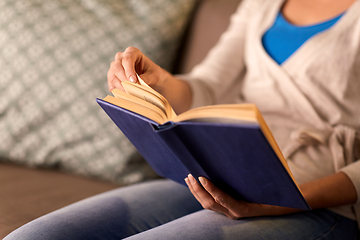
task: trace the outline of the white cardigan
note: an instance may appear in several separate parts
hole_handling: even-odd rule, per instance
[[[213,104],[247,102],[255,103],[259,107],[282,151],[297,182],[303,183],[341,171],[347,174],[353,182],[357,190],[358,200],[355,205],[338,207],[331,210],[349,218],[360,221],[360,165],[359,156],[354,156],[353,146],[356,136],[360,136],[360,0],[356,1],[335,25],[309,39],[280,66],[267,54],[262,45],[261,39],[266,30],[271,27],[282,5],[285,0],[244,0],[232,17],[230,26],[202,63],[195,67],[190,74],[181,77],[190,83],[193,93],[192,107]]]

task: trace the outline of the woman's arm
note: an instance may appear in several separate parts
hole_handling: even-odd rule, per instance
[[[257,10],[258,3],[254,3],[255,1],[249,0],[242,3],[243,6],[238,8],[237,12],[232,17],[231,23],[227,30],[222,36],[219,42],[209,53],[202,63],[197,66],[188,77],[191,79],[190,84],[186,81],[175,77],[154,63],[139,50],[132,47],[127,48],[124,52],[120,52],[116,54],[115,59],[111,64],[107,76],[109,89],[110,91],[115,88],[122,89],[121,81],[137,81],[136,76],[136,72],[149,85],[162,94],[171,104],[176,112],[180,113],[188,110],[193,101],[197,103],[197,106],[213,104],[228,96],[232,90],[232,95],[239,93],[233,89],[237,89],[241,84],[238,80],[239,75],[244,69],[244,62],[243,58],[244,52],[244,41],[247,21],[252,12]]]
[[[198,178],[203,187],[201,187],[193,176],[189,175],[185,180],[186,183],[194,196],[202,205],[206,209],[208,209],[222,213],[232,219],[237,219],[247,217],[278,215],[283,215],[298,212],[303,210],[267,205],[263,204],[251,203],[236,200],[225,193],[216,187],[208,180],[202,177]],[[345,173],[340,172],[324,178],[300,185],[300,188],[306,200],[312,209],[334,207],[342,205],[352,204],[356,202],[358,197],[353,183]]]
[[[312,209],[325,208],[334,207],[342,205],[353,204],[357,201],[358,196],[355,187],[350,179],[346,174],[342,172],[337,173],[308,183],[300,185],[301,190],[306,200]]]

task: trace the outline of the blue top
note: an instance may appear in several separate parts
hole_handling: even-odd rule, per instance
[[[324,22],[318,24],[306,26],[297,26],[290,23],[285,19],[280,11],[272,27],[263,35],[262,39],[262,43],[265,50],[276,62],[280,65],[291,55],[307,40],[314,35],[329,28],[337,22],[341,18],[344,13],[334,18]]]

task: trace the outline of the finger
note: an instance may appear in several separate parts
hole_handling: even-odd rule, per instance
[[[108,83],[109,91],[111,91],[115,88],[122,90],[123,90],[123,88],[121,84],[121,80],[114,74],[115,62],[112,62],[110,66],[110,68],[107,73],[107,77]]]
[[[191,192],[194,196],[199,202],[200,203],[203,205],[206,202],[199,196],[198,192],[199,190],[195,190],[194,185],[196,185],[197,184],[199,186],[197,183],[196,182],[195,178],[190,175],[185,179],[185,180]],[[200,190],[203,190],[203,191],[205,190],[201,188]]]
[[[202,201],[202,199],[197,195],[196,190],[195,192],[192,186],[188,177],[186,177],[185,180],[186,183],[189,188],[190,191],[199,203],[203,202]]]
[[[225,208],[217,203],[216,202],[208,192],[198,184],[195,178],[194,178],[190,173],[188,177],[190,184],[190,190],[197,199],[201,204],[203,208],[219,212],[224,214],[227,215],[229,214],[229,211]]]
[[[214,185],[212,182],[207,179],[203,177],[199,177],[199,180],[201,184],[204,188],[213,198],[216,202],[225,207],[227,207],[228,202],[231,201],[232,198]]]
[[[123,58],[123,54],[122,52],[118,52],[115,56],[115,60],[111,63],[110,68],[118,79],[121,81],[126,81],[127,79],[126,75],[125,74],[125,69],[124,69],[122,64]]]
[[[203,177],[199,177],[199,180],[202,185],[206,191],[210,194],[216,203],[217,203],[228,210],[230,215],[234,218],[238,219],[238,218],[242,217],[242,213],[244,213],[247,207],[247,203],[242,201],[238,201],[215,186],[212,182],[207,179]]]
[[[208,202],[210,198],[211,201],[211,196],[199,185],[194,177],[190,174],[189,173],[188,178],[190,185],[190,190],[196,195],[198,200],[202,203],[206,203],[207,200]]]
[[[137,48],[131,47],[127,47],[122,56],[122,65],[125,71],[126,79],[132,82],[137,82],[136,70],[135,69],[137,64],[140,64],[141,60],[142,54]]]

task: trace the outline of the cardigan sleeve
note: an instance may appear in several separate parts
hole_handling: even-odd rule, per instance
[[[341,171],[345,173],[350,179],[354,185],[357,192],[357,196],[358,196],[356,204],[360,204],[360,159],[355,162],[346,166],[339,171]]]
[[[234,95],[239,94],[240,90],[232,91],[234,88],[239,89],[241,82],[240,77],[245,70],[244,57],[244,50],[246,30],[246,23],[254,12],[259,1],[255,0],[244,0],[239,6],[236,12],[231,17],[230,25],[227,30],[223,33],[218,42],[209,52],[203,61],[199,65],[195,66],[189,74],[178,76],[180,78],[188,82],[191,86],[193,99],[191,108],[207,105],[221,103],[227,97],[230,91]]]
[[[356,204],[360,204],[360,132],[358,131],[355,138],[353,151],[354,159],[356,159],[356,161],[340,169],[340,171],[344,172],[351,180],[353,183],[357,192],[357,196],[358,196]]]

